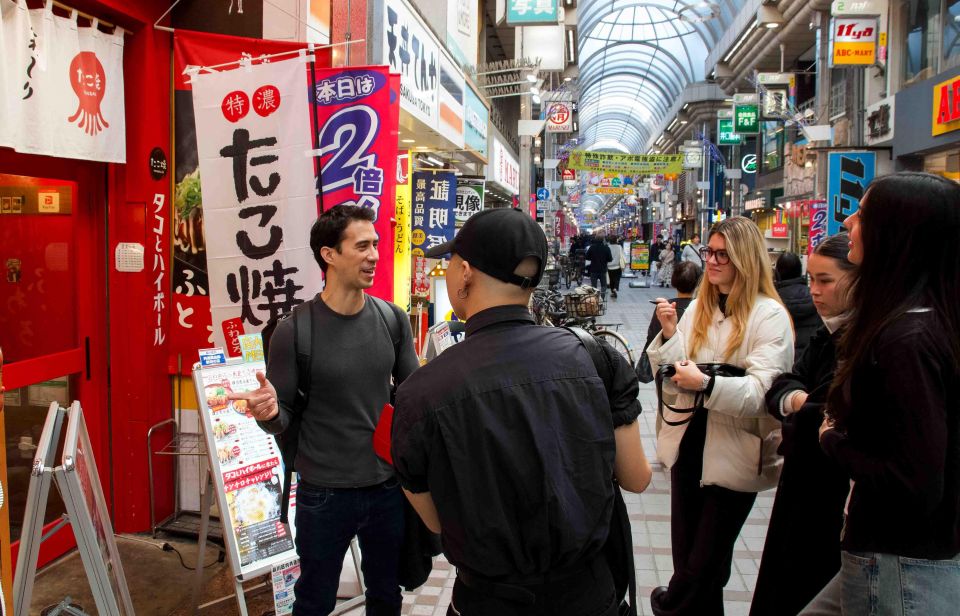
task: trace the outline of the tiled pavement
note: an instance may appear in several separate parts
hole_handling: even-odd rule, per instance
[[[650,487],[643,494],[624,493],[632,525],[640,614],[650,615],[649,594],[657,586],[667,584],[673,572],[670,544],[670,475],[655,458],[655,442],[654,421],[656,405],[653,383],[641,386],[639,397],[644,409],[639,422],[644,449],[654,468],[654,476]],[[774,491],[760,494],[736,544],[731,578],[724,591],[726,616],[746,616],[755,584],[769,516],[773,503]],[[619,331],[627,337],[636,353],[643,347],[653,308],[649,301],[671,289],[632,289],[627,286],[631,279],[623,279],[618,300],[608,302],[607,314],[599,320],[606,323],[621,323]],[[455,577],[455,569],[442,557],[437,558],[427,583],[414,593],[404,593],[402,614],[430,616],[446,614]],[[349,612],[353,616],[363,612],[359,609]]]

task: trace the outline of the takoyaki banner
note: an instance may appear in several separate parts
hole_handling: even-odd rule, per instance
[[[280,522],[280,508],[284,475],[281,455],[274,436],[261,430],[252,416],[248,414],[245,401],[229,401],[228,395],[254,390],[260,386],[255,373],[266,370],[264,362],[244,362],[195,370],[194,376],[202,417],[209,459],[217,487],[216,493],[221,514],[230,516],[224,532],[235,575],[244,579],[251,574],[262,573],[273,565],[296,557],[291,527]]]
[[[259,331],[270,319],[282,315],[317,293],[323,281],[309,246],[309,229],[318,216],[305,58],[293,58],[223,71],[196,74],[192,84],[201,185],[204,201],[209,292],[215,345],[225,348],[232,357],[240,355],[238,335]]]
[[[566,168],[580,170],[640,174],[667,174],[683,172],[683,155],[645,155],[599,152],[595,152],[583,150],[575,150],[570,153]]]

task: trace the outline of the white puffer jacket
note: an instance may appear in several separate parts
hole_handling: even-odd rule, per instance
[[[746,369],[745,377],[717,377],[711,393],[703,405],[708,409],[707,430],[703,456],[702,485],[717,485],[742,492],[757,492],[776,487],[782,460],[775,452],[779,442],[779,422],[767,413],[764,398],[774,379],[793,365],[794,342],[790,318],[785,308],[772,298],[760,294],[751,310],[742,344],[733,357],[724,359],[722,355],[733,329],[733,323],[717,309],[705,343],[694,357],[687,357],[697,303],[694,299],[679,322],[676,334],[664,343],[662,332],[651,343],[647,351],[651,366],[670,364],[687,359],[700,363],[726,363]],[[669,468],[676,462],[680,443],[687,426],[670,426],[664,423],[659,429],[657,442],[658,458]],[[676,408],[693,407],[694,393],[677,388],[669,379],[663,383],[664,400]],[[689,416],[675,413],[664,407],[664,417],[671,422],[681,420]]]

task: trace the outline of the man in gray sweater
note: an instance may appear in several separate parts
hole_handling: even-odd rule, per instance
[[[384,405],[390,402],[392,374],[401,383],[418,365],[406,316],[398,307],[363,293],[372,286],[379,257],[373,210],[350,206],[336,206],[319,217],[311,230],[310,244],[318,264],[325,273],[325,289],[310,301],[312,348],[308,402],[301,415],[295,467],[299,474],[296,513],[296,545],[301,564],[301,575],[295,586],[294,616],[325,615],[334,609],[343,559],[353,537],[357,535],[363,555],[362,565],[366,586],[366,614],[399,616],[402,600],[397,579],[400,549],[403,536],[403,495],[392,467],[374,455],[373,434]],[[267,376],[260,374],[261,388],[247,395],[250,411],[266,431],[281,435],[291,424],[299,385],[295,347],[294,317],[279,322],[270,341]],[[401,331],[398,357],[382,310],[393,310]]]

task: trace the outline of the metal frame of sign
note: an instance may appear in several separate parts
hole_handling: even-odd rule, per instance
[[[48,536],[69,523],[73,531],[98,613],[107,616],[132,616],[134,612],[106,505],[80,403],[75,400],[69,410],[61,408],[57,402],[51,403],[40,437],[31,473],[14,585],[14,616],[25,616],[29,614],[43,527],[44,516],[51,482],[55,481],[68,513],[50,532]],[[61,466],[54,467],[57,447],[65,420],[67,428]],[[82,458],[87,477],[80,477],[76,462]],[[90,505],[94,506],[97,518],[102,526],[99,537]],[[104,558],[103,548],[113,567],[112,572]]]
[[[75,400],[68,411],[67,428],[61,465],[52,470],[63,499],[84,565],[85,571],[100,614],[115,614],[133,616],[134,611],[115,540],[89,437],[80,403]]]

